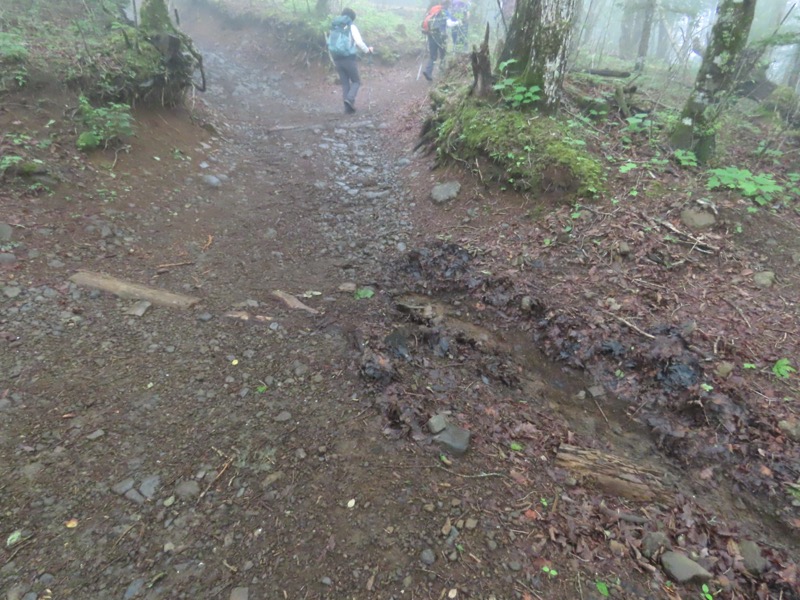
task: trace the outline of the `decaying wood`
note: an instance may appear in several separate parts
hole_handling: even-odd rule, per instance
[[[126,299],[146,300],[154,304],[179,308],[189,308],[200,302],[200,298],[170,292],[119,279],[105,274],[86,271],[80,271],[70,277],[70,280],[78,285],[94,288],[109,292]]]
[[[280,290],[275,290],[271,294],[278,298],[291,308],[296,309],[304,310],[312,314],[320,314],[320,312],[306,305],[293,296]]]
[[[633,74],[629,71],[624,71],[608,69],[588,69],[583,71],[584,72],[592,75],[604,77],[615,78],[628,78]]]
[[[483,42],[478,50],[473,49],[471,56],[471,63],[474,80],[472,85],[471,94],[477,97],[483,98],[488,97],[494,94],[493,87],[492,67],[488,48],[490,28],[488,23],[487,23]]]
[[[560,444],[556,459],[556,465],[571,472],[580,480],[592,484],[605,493],[616,495],[634,501],[649,502],[666,499],[666,491],[662,482],[665,474],[632,464],[616,456],[596,450],[581,448],[567,444]]]

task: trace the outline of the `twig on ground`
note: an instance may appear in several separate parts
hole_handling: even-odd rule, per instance
[[[610,316],[624,324],[633,330],[639,333],[645,337],[649,339],[657,339],[653,335],[646,332],[631,323],[625,319],[614,314],[608,311],[603,310],[602,312]]]

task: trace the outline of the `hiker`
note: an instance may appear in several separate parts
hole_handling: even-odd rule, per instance
[[[426,34],[428,39],[428,60],[422,72],[423,76],[430,82],[432,78],[434,65],[437,60],[443,62],[446,54],[447,32],[448,27],[452,28],[460,24],[453,18],[450,12],[450,8],[451,0],[444,0],[439,4],[432,5],[429,10],[423,23],[423,30]]]
[[[452,28],[452,32],[453,48],[455,52],[466,52],[468,49],[468,22],[470,14],[470,4],[469,0],[452,0],[451,12],[454,19],[458,21],[458,25]]]
[[[350,114],[356,112],[355,104],[356,96],[361,84],[357,63],[357,48],[368,54],[373,53],[373,48],[365,44],[358,29],[354,23],[356,16],[355,11],[350,8],[344,8],[339,16],[334,19],[328,39],[328,48],[339,76],[343,91],[343,98],[345,113]]]

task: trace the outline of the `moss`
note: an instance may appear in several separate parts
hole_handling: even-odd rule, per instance
[[[141,24],[142,28],[150,32],[154,33],[173,32],[174,28],[171,21],[165,0],[143,0],[141,8]]]
[[[800,103],[800,97],[790,88],[786,86],[778,86],[766,100],[763,105],[767,110],[771,110],[776,112],[789,122],[795,123],[799,120],[796,117]]]
[[[556,119],[508,110],[472,101],[466,101],[460,104],[445,105],[441,108],[437,140],[441,154],[473,164],[476,159],[489,158],[493,169],[488,173],[482,171],[481,175],[518,188],[561,193],[566,197],[574,196],[591,197],[602,188],[603,172],[600,163],[575,143],[565,129]]]

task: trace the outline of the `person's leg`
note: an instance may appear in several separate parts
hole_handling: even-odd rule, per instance
[[[438,45],[435,40],[435,36],[432,34],[427,35],[428,47],[428,59],[422,72],[426,79],[430,81],[432,78],[432,74],[438,50]]]
[[[351,86],[350,79],[346,65],[346,59],[342,58],[335,58],[334,63],[339,77],[343,92],[343,100],[346,100]]]
[[[349,89],[345,95],[344,101],[351,109],[355,109],[355,102],[358,91],[361,85],[361,81],[358,69],[356,56],[346,58],[345,66],[350,83]]]

